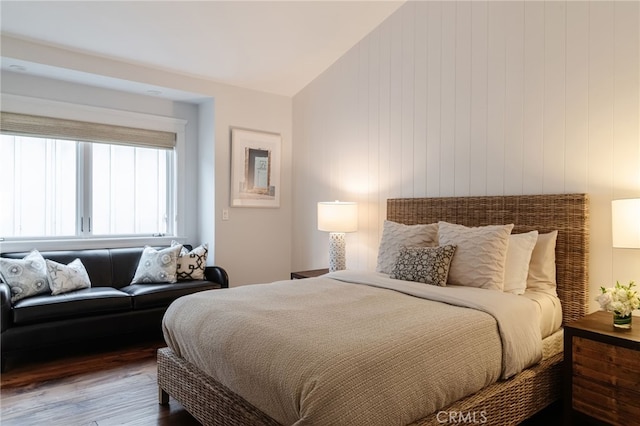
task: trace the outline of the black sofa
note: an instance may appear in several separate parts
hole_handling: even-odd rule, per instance
[[[150,284],[130,284],[135,273],[143,248],[98,249],[67,251],[42,251],[43,258],[66,264],[79,257],[88,272],[92,287],[57,295],[41,295],[30,297],[11,303],[11,291],[7,284],[0,282],[1,371],[5,370],[7,358],[31,352],[45,350],[49,348],[79,344],[83,345],[108,338],[123,339],[128,336],[162,337],[161,323],[163,315],[171,302],[182,296],[200,291],[229,287],[228,275],[224,269],[216,266],[205,268],[205,280]],[[26,256],[27,252],[0,253],[1,257],[21,259]]]

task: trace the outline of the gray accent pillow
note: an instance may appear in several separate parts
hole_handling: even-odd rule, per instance
[[[52,295],[56,295],[66,293],[72,291],[91,287],[90,279],[86,270],[80,259],[76,259],[66,265],[47,259],[45,259],[48,273],[48,280]]]
[[[403,247],[400,251],[390,278],[402,280],[419,282],[439,286],[446,286],[451,261],[456,250],[455,245],[447,245],[438,247]]]
[[[16,259],[0,258],[0,275],[3,281],[8,284],[11,290],[11,302],[14,303],[25,298],[37,295],[50,293],[50,289],[48,283],[47,270],[45,260],[37,250],[32,250],[29,254],[22,259]]]
[[[176,273],[178,256],[182,247],[181,245],[165,248],[166,249],[157,250],[149,246],[145,246],[138,265],[136,272],[131,284],[142,283],[175,283],[177,280]]]
[[[407,225],[391,221],[385,220],[383,226],[383,232],[378,251],[376,272],[391,274],[393,270],[397,257],[402,247],[434,247],[438,246],[438,224],[435,223],[429,224]]]

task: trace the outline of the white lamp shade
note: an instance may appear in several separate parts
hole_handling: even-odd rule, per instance
[[[318,221],[318,230],[330,232],[340,232],[344,233],[357,231],[357,222],[358,218],[357,205],[355,202],[342,202],[337,201],[333,202],[319,202],[317,207]]]
[[[620,248],[640,248],[640,198],[633,199],[612,200],[612,233],[613,247]]]

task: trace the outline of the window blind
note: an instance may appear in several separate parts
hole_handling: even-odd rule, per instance
[[[55,139],[62,139],[101,143],[145,146],[158,148],[173,149],[176,145],[176,134],[172,132],[160,131],[81,121],[7,112],[0,112],[0,131],[3,133],[26,136],[34,136]]]

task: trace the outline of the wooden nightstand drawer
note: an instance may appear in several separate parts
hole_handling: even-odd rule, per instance
[[[621,347],[614,346],[580,337],[573,337],[572,351],[573,373],[572,385],[573,399],[573,408],[595,418],[614,424],[624,423],[632,419],[640,417],[640,390],[637,386],[640,382],[640,354],[636,351]]]
[[[640,324],[634,324],[631,330],[617,330],[613,328],[611,314],[599,311],[584,317],[565,326],[565,424],[584,424],[583,419],[589,423],[594,420],[612,425],[628,426],[633,425],[640,426]]]
[[[640,383],[640,352],[622,347],[613,346],[581,337],[573,337],[573,350],[574,376],[581,376],[629,390],[634,391],[640,391],[638,387]]]

